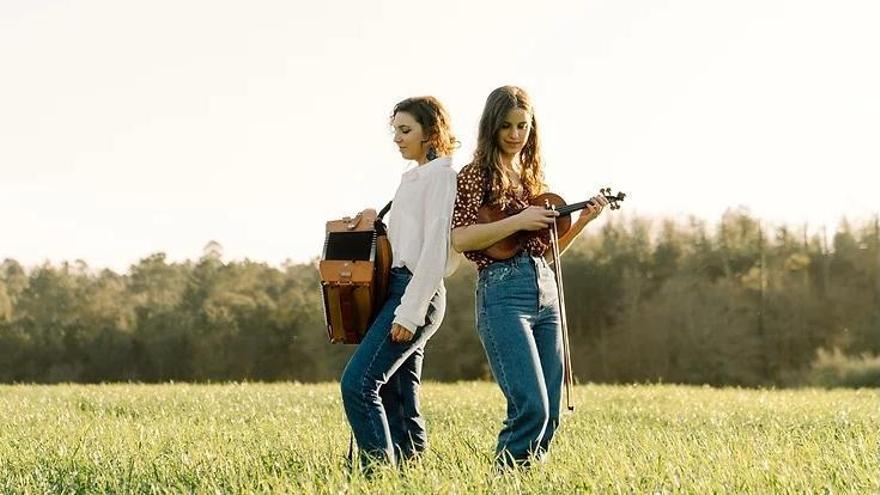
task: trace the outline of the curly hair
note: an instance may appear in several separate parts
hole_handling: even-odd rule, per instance
[[[438,99],[432,96],[410,97],[395,105],[390,117],[392,121],[397,113],[402,112],[408,113],[420,124],[429,144],[429,149],[433,149],[437,156],[449,156],[458,144],[458,142],[451,130],[451,120],[447,111]]]
[[[543,193],[546,189],[544,178],[538,125],[530,98],[524,90],[515,86],[503,86],[492,91],[488,97],[480,120],[477,144],[473,159],[474,166],[481,170],[489,185],[488,198],[490,203],[504,202],[504,198],[512,197],[514,192],[513,183],[506,174],[501,164],[497,135],[509,111],[518,108],[526,111],[531,116],[530,131],[526,144],[520,153],[521,168],[521,182],[531,197]]]

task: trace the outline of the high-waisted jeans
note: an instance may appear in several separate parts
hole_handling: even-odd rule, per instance
[[[496,460],[500,465],[527,464],[533,459],[541,460],[546,454],[560,418],[560,402],[563,374],[563,350],[557,288],[554,274],[544,258],[521,253],[510,260],[493,263],[480,271],[476,291],[476,312],[477,328],[493,374],[507,400],[507,417],[499,435],[496,450]]]
[[[361,465],[365,467],[371,461],[395,462],[415,456],[427,448],[427,437],[424,420],[419,409],[419,392],[425,344],[439,327],[445,313],[445,288],[441,288],[431,301],[425,325],[418,328],[411,341],[398,343],[391,340],[390,333],[396,309],[412,276],[405,268],[394,268],[391,273],[388,299],[349,361],[341,377],[341,385],[344,408],[358,446]]]

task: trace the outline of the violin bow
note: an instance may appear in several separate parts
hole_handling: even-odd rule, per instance
[[[567,409],[574,412],[574,406],[572,397],[573,377],[573,372],[571,360],[570,344],[566,313],[564,285],[557,223],[555,219],[550,231],[552,255],[558,290],[558,299],[562,331],[564,359],[564,381]],[[621,208],[618,202],[625,200],[626,194],[618,192],[615,196],[611,196],[611,188],[603,187],[600,191],[608,201],[609,209],[614,210]],[[562,208],[570,208],[575,205],[579,210],[593,201],[588,199],[586,202],[566,206]],[[545,200],[545,208],[556,210],[556,206]]]
[[[572,371],[568,329],[565,304],[563,276],[561,260],[561,254],[559,248],[559,239],[556,221],[554,221],[550,231],[552,256],[558,289],[558,301],[561,321],[564,357],[563,379],[565,392],[566,406],[569,411],[574,411],[574,406],[572,398],[573,373]],[[555,206],[550,206],[548,201],[548,207],[555,210]]]

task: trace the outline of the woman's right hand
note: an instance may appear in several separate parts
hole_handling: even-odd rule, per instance
[[[532,231],[536,231],[548,228],[554,223],[555,218],[559,216],[559,211],[549,209],[539,206],[530,206],[514,216],[518,222],[519,230]]]

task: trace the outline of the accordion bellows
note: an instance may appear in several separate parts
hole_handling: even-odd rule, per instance
[[[325,243],[319,266],[325,320],[330,343],[359,344],[387,298],[391,258],[391,249],[385,231],[385,227],[374,210],[365,210],[357,215],[327,222]]]

